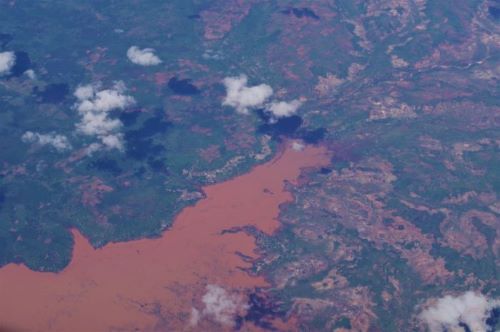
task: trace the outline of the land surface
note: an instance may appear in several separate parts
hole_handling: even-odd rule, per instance
[[[76,330],[80,331],[141,330],[189,330],[192,309],[203,311],[202,297],[208,285],[222,285],[228,292],[241,295],[242,315],[250,294],[258,287],[267,287],[267,282],[261,277],[246,272],[251,266],[251,260],[257,258],[255,239],[251,235],[233,230],[249,225],[269,235],[273,234],[279,226],[277,219],[280,205],[293,199],[291,194],[284,189],[286,183],[295,183],[302,169],[325,166],[330,158],[324,148],[309,147],[298,152],[287,146],[274,159],[253,169],[248,173],[225,182],[203,188],[206,197],[193,206],[185,209],[176,218],[173,226],[158,239],[148,239],[110,244],[95,250],[77,230],[73,230],[74,244],[71,263],[60,273],[37,273],[21,265],[10,264],[0,270],[0,285],[10,285],[2,288],[0,303],[0,327],[7,330],[54,331]],[[190,328],[197,330],[202,329],[217,330],[228,328],[208,315]],[[252,330],[262,330],[250,322],[241,327]]]
[[[472,329],[462,320],[432,329],[420,314],[448,295],[458,300],[468,290],[492,303],[500,297],[500,3],[495,0],[442,1],[414,0],[292,1],[139,1],[125,4],[117,1],[0,1],[0,53],[16,56],[14,66],[0,76],[0,277],[1,326],[56,329],[94,324],[98,328],[137,326],[154,330],[169,326],[196,330],[245,329],[316,331],[411,331]],[[247,86],[274,90],[269,99],[242,109],[241,102],[255,101],[257,94],[228,104],[227,78],[240,79],[246,75]],[[93,98],[85,97],[84,89],[116,97],[113,104],[91,105],[106,125],[90,131],[83,120]],[[152,49],[160,61],[147,65],[127,58],[129,48]],[[485,330],[500,328],[499,309],[489,309],[480,320]],[[111,308],[109,318],[86,320],[91,313],[99,314],[97,298]],[[287,105],[278,116],[270,110],[279,101]]]

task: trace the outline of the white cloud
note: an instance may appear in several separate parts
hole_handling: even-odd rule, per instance
[[[7,51],[9,52],[0,52],[0,76],[9,74],[11,70],[15,63],[16,59],[15,53],[13,52]]]
[[[123,150],[123,134],[119,133],[117,134],[111,134],[101,137],[102,142],[108,149],[112,149],[114,148],[119,150]]]
[[[66,150],[70,150],[72,148],[70,143],[66,136],[53,133],[47,134],[42,134],[34,132],[28,131],[23,134],[21,138],[23,142],[28,143],[32,143],[37,144],[42,146],[49,145],[53,147],[58,151],[61,152]]]
[[[78,87],[74,94],[79,100],[77,107],[78,111],[83,112],[93,112],[104,113],[116,109],[124,109],[134,104],[135,102],[134,98],[124,94],[126,90],[123,82],[119,81],[114,83],[114,86],[110,89],[99,90],[100,86],[98,85],[87,85]]]
[[[459,296],[455,297],[449,295],[439,299],[434,305],[426,309],[420,314],[420,318],[428,325],[430,332],[442,332],[443,330],[456,331],[463,331],[459,324],[462,323],[467,325],[471,331],[478,332],[486,332],[488,329],[486,321],[492,309],[500,305],[500,301],[486,298],[484,295],[469,291]]]
[[[265,111],[271,115],[271,122],[274,122],[278,119],[284,117],[288,117],[296,113],[299,108],[302,104],[301,100],[296,99],[289,102],[283,101],[273,101],[266,104],[266,102],[273,94],[273,90],[271,86],[264,84],[248,87],[248,79],[246,75],[243,74],[235,77],[226,77],[223,81],[226,88],[226,96],[222,105],[234,107],[238,113],[244,114],[248,114],[249,110],[261,107],[265,107]]]
[[[222,287],[215,285],[207,285],[207,291],[201,300],[205,304],[205,308],[202,313],[205,316],[209,316],[216,321],[222,324],[230,326],[234,325],[234,320],[237,314],[241,314],[248,309],[248,305],[245,302],[245,298],[237,294],[231,294]],[[200,319],[198,314],[196,317],[196,322]]]
[[[26,75],[32,80],[35,80],[36,78],[36,72],[35,74],[34,70],[30,69],[28,70],[27,70],[23,73]]]
[[[75,107],[81,116],[80,122],[76,124],[78,132],[88,136],[95,136],[101,141],[102,147],[109,149],[114,149],[123,150],[123,135],[119,132],[123,124],[119,119],[114,119],[109,117],[109,112],[113,110],[122,110],[135,104],[135,99],[125,94],[126,89],[122,81],[115,83],[111,89],[105,89],[101,90],[99,84],[79,86],[74,93],[75,96],[78,100]],[[95,151],[95,147],[91,150]]]
[[[150,48],[139,49],[137,46],[133,46],[128,49],[127,54],[128,59],[133,63],[143,66],[151,66],[160,64],[162,62],[160,58],[154,54],[154,49]]]
[[[95,143],[92,143],[85,148],[85,151],[88,156],[90,156],[94,153],[102,149],[103,148],[102,144],[93,142]]]
[[[289,102],[281,101],[280,102],[274,101],[273,102],[266,105],[266,111],[267,111],[273,115],[273,117],[277,118],[288,117],[296,113],[298,109],[302,104],[303,103],[299,100],[296,99]]]
[[[84,134],[89,136],[96,135],[94,136],[105,137],[110,133],[119,130],[122,125],[121,121],[117,119],[110,119],[107,113],[101,112],[82,112],[82,117],[80,121],[77,126],[79,131]]]
[[[292,149],[295,151],[301,151],[305,148],[304,144],[303,144],[300,142],[294,141],[292,144]]]
[[[239,113],[246,114],[248,113],[249,109],[260,107],[265,103],[267,99],[271,97],[273,93],[273,89],[267,84],[262,84],[250,87],[247,86],[248,80],[246,75],[243,74],[237,77],[228,77],[223,80],[224,86],[225,84],[227,94],[223,102],[223,105],[234,107]]]
[[[89,85],[80,86],[75,90],[74,95],[77,99],[82,100],[93,98],[96,90],[97,89],[99,88],[99,85],[93,85],[89,84]]]

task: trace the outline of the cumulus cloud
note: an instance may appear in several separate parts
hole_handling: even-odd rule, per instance
[[[235,77],[227,77],[222,81],[226,88],[226,96],[222,105],[234,107],[239,113],[246,114],[248,113],[249,109],[261,107],[273,94],[273,90],[268,84],[262,84],[250,87],[247,86],[248,82],[248,78],[245,74]]]
[[[466,324],[471,331],[478,332],[487,332],[488,328],[486,321],[492,310],[496,307],[500,306],[500,300],[487,299],[484,295],[469,291],[459,296],[455,297],[449,295],[442,298],[438,299],[436,303],[426,309],[420,314],[420,318],[427,324],[430,332],[442,332],[443,330],[452,331],[464,331],[460,324]]]
[[[14,52],[7,51],[9,52],[0,52],[0,76],[9,74],[12,68],[15,65],[16,57]]]
[[[203,316],[208,317],[221,324],[233,327],[235,318],[239,314],[243,314],[248,308],[244,297],[238,294],[230,293],[223,288],[217,285],[207,285],[206,292],[202,298],[202,301],[205,307],[201,313],[195,309],[192,310],[190,321],[190,325],[196,325]]]
[[[48,145],[54,147],[57,151],[62,152],[68,150],[72,148],[70,143],[66,136],[53,133],[47,134],[42,134],[30,131],[28,131],[23,134],[21,138],[23,142],[28,143],[32,143],[37,144],[43,146]]]
[[[102,149],[102,145],[99,143],[92,143],[85,147],[84,149],[85,153],[89,156],[90,156],[94,153]]]
[[[75,90],[74,95],[77,99],[77,103],[75,104],[75,108],[81,116],[81,120],[77,125],[77,129],[79,133],[89,136],[94,136],[100,140],[101,147],[108,149],[114,149],[123,150],[123,134],[119,132],[123,124],[119,119],[114,119],[109,117],[109,112],[113,110],[122,110],[135,104],[135,99],[125,94],[126,89],[122,81],[115,83],[111,89],[100,89],[99,85],[93,84],[80,86]],[[95,144],[92,150],[96,150]]]
[[[301,100],[296,99],[289,102],[282,101],[278,102],[276,101],[272,102],[267,105],[266,106],[266,111],[272,114],[273,117],[276,118],[288,117],[296,113],[298,109],[302,104]]]
[[[302,151],[305,147],[303,143],[296,141],[295,140],[292,144],[292,149],[295,151]]]
[[[160,64],[162,62],[160,58],[154,54],[154,49],[150,48],[139,49],[137,46],[133,46],[128,49],[127,54],[128,59],[133,63],[143,66],[151,66]]]
[[[243,74],[235,77],[226,77],[223,81],[226,88],[226,95],[222,105],[234,107],[238,113],[244,114],[248,114],[249,110],[262,107],[271,117],[270,122],[275,122],[280,118],[292,116],[302,106],[302,101],[297,99],[288,102],[286,101],[274,101],[267,103],[267,100],[273,95],[273,91],[272,87],[266,84],[262,84],[250,87],[248,85],[248,79],[246,75]]]
[[[26,75],[32,80],[35,80],[36,78],[37,77],[35,72],[33,71],[35,70],[30,69],[28,70],[27,70],[23,73]]]

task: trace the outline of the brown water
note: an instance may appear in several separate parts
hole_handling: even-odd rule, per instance
[[[220,234],[223,230],[239,226],[252,225],[268,233],[275,231],[279,225],[277,219],[280,204],[291,199],[290,193],[283,190],[285,181],[295,182],[302,168],[323,165],[329,160],[323,148],[307,147],[300,152],[287,147],[274,159],[255,168],[246,174],[222,183],[205,187],[206,198],[198,202],[195,206],[184,209],[176,218],[172,228],[165,232],[161,238],[110,244],[95,250],[79,232],[73,231],[75,242],[73,258],[67,268],[58,274],[34,272],[22,265],[10,264],[0,269],[0,328],[26,331],[144,331],[221,330],[209,317],[203,317],[195,327],[188,324],[192,307],[202,309],[201,299],[208,284],[216,284],[233,291],[242,291],[266,285],[266,281],[261,278],[251,276],[240,268],[250,267],[236,252],[256,258],[254,238],[243,233]],[[251,326],[246,326],[243,330],[256,330]]]

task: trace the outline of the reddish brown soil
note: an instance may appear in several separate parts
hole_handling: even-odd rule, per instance
[[[125,331],[136,330],[145,331],[214,330],[215,323],[204,317],[195,328],[189,327],[189,315],[193,306],[200,308],[201,300],[207,284],[217,284],[229,290],[245,290],[267,285],[264,279],[251,276],[239,268],[250,267],[236,252],[256,258],[254,238],[243,233],[220,233],[225,229],[248,225],[253,225],[270,234],[280,225],[277,219],[280,204],[291,199],[290,193],[283,190],[285,181],[295,182],[302,168],[323,165],[329,160],[323,148],[306,147],[302,152],[287,148],[273,160],[254,168],[251,172],[222,183],[205,187],[206,198],[180,212],[171,229],[165,232],[161,238],[110,244],[95,250],[79,232],[73,231],[75,242],[73,259],[66,269],[57,274],[34,272],[22,265],[11,264],[0,269],[0,328],[33,331]],[[248,326],[242,330],[255,329]]]

